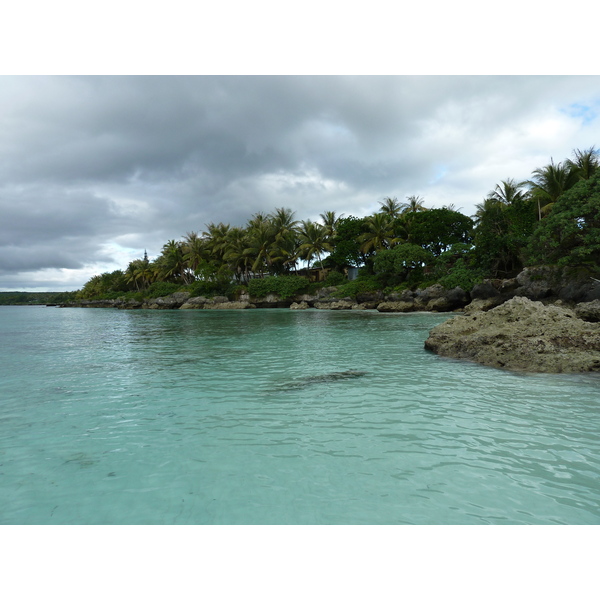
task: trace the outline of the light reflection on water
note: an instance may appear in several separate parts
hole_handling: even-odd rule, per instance
[[[582,375],[521,375],[438,357],[422,350],[429,329],[450,315],[358,312],[267,310],[245,311],[127,311],[22,307],[0,308],[2,388],[0,410],[0,523],[163,524],[600,524],[600,378]]]

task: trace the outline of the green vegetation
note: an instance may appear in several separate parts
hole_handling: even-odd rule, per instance
[[[583,179],[562,195],[554,202],[552,210],[534,231],[528,246],[530,260],[538,263],[579,266],[583,264],[600,265],[600,169],[588,179]]]
[[[293,275],[288,276],[271,276],[260,279],[260,278],[253,279],[248,282],[248,291],[251,296],[258,297],[264,297],[270,294],[274,294],[283,299],[289,298],[306,291],[309,285],[308,279]]]
[[[353,297],[359,294],[374,292],[381,290],[384,286],[383,280],[381,278],[362,272],[358,278],[352,281],[349,281],[338,287],[338,291],[333,295],[340,298]]]
[[[61,304],[74,300],[76,296],[76,292],[0,292],[0,305],[34,305]]]
[[[500,182],[488,193],[472,218],[451,207],[427,209],[422,198],[410,195],[404,203],[390,197],[384,198],[377,213],[363,217],[337,215],[331,211],[322,213],[318,222],[296,220],[294,210],[279,207],[269,214],[257,213],[242,227],[210,223],[202,233],[189,232],[180,240],[167,240],[159,257],[151,261],[147,255],[130,263],[125,270],[93,276],[77,294],[78,299],[136,298],[164,296],[179,290],[189,291],[193,295],[234,297],[245,291],[258,298],[273,293],[285,299],[318,287],[336,285],[340,297],[381,290],[400,290],[439,283],[448,288],[459,286],[468,291],[485,277],[504,278],[513,276],[527,265],[568,265],[598,270],[600,265],[600,162],[597,151],[593,147],[585,151],[575,150],[572,158],[535,169],[530,180],[518,182],[510,178]],[[359,278],[348,282],[346,274],[350,268],[360,268]],[[300,269],[302,262],[313,269]]]

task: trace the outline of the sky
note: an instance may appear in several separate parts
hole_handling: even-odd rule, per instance
[[[318,220],[324,211],[361,217],[376,211],[385,197],[421,196],[428,208],[451,206],[470,217],[488,192],[504,178],[528,179],[535,168],[570,157],[573,150],[600,146],[600,76],[406,76],[250,75],[130,76],[7,75],[0,78],[0,290],[75,290],[96,274],[123,268],[146,251],[153,259],[167,241],[205,230],[208,223],[244,225],[253,214],[283,207],[294,209],[296,218]]]
[[[291,207],[297,219],[317,220],[324,211],[360,217],[377,211],[384,198],[422,197],[427,207],[452,206],[468,216],[501,179],[528,179],[535,168],[570,157],[574,149],[600,148],[600,81],[593,41],[596,37],[595,21],[584,16],[593,3],[583,0],[576,16],[548,10],[542,0],[509,0],[482,13],[475,1],[405,3],[371,0],[369,6],[326,0],[305,0],[301,5],[273,0],[225,0],[212,4],[173,0],[168,4],[134,0],[106,0],[100,5],[68,0],[28,0],[6,6],[0,46],[0,290],[65,291],[80,289],[91,276],[123,268],[146,252],[154,259],[167,241],[205,230],[208,223],[243,225],[256,213]]]

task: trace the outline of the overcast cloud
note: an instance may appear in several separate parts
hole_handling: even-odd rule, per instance
[[[203,231],[210,221],[244,225],[253,213],[283,207],[295,209],[297,219],[316,219],[326,210],[360,217],[376,211],[384,197],[422,196],[428,208],[452,204],[467,216],[500,179],[528,179],[534,168],[570,157],[574,148],[600,147],[600,77],[365,76],[361,77],[300,76],[0,77],[0,290],[78,290],[92,275],[121,268],[147,251],[154,258],[169,239],[180,239],[189,231]]]

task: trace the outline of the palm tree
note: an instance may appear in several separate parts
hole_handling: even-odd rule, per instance
[[[550,212],[554,204],[563,193],[574,186],[579,180],[579,176],[577,170],[572,169],[569,165],[560,163],[555,164],[551,158],[551,163],[547,166],[536,169],[532,172],[534,178],[526,182],[530,187],[531,192],[534,198],[537,202],[539,219]]]
[[[283,208],[277,208],[274,213],[269,215],[270,224],[274,234],[274,239],[270,251],[270,257],[271,267],[273,271],[279,273],[288,271],[296,264],[297,256],[297,229],[298,221],[294,220],[294,210]]]
[[[327,211],[320,214],[321,219],[325,228],[326,236],[330,239],[335,236],[340,219],[343,217],[343,213],[338,217],[334,211]]]
[[[391,216],[386,213],[379,212],[365,218],[365,223],[369,231],[360,236],[359,240],[361,243],[360,251],[367,254],[370,250],[378,251],[392,247],[400,241],[400,238],[396,237],[394,231],[394,222]]]
[[[428,210],[424,205],[424,199],[417,196],[413,195],[407,197],[407,202],[403,203],[402,214],[411,213],[422,212]]]
[[[299,238],[300,244],[298,248],[298,253],[300,257],[307,261],[308,268],[310,269],[310,264],[315,255],[321,263],[321,269],[324,270],[321,259],[322,253],[332,250],[327,238],[327,231],[326,226],[309,220],[301,221],[299,233]]]
[[[199,236],[196,232],[188,232],[184,238],[184,245],[183,249],[184,253],[184,259],[187,263],[190,269],[195,273],[199,266],[208,256],[208,249],[204,239]]]
[[[380,213],[386,214],[395,219],[399,217],[402,211],[402,205],[396,198],[386,197],[383,201],[378,203],[381,205]]]
[[[495,200],[509,206],[515,202],[524,200],[527,198],[528,192],[521,189],[527,185],[527,182],[521,182],[517,183],[514,179],[510,178],[502,181],[496,185],[494,190],[489,192],[487,198],[491,200]]]
[[[246,255],[252,259],[252,271],[262,277],[265,271],[270,269],[272,262],[270,252],[272,246],[275,240],[275,235],[274,230],[271,224],[268,220],[258,220],[248,229],[248,246],[244,251]]]
[[[577,173],[581,179],[588,179],[597,171],[600,166],[600,160],[598,155],[599,151],[595,150],[594,145],[590,148],[583,151],[577,149],[573,151],[574,160],[567,159],[565,163],[569,168],[577,172]]]
[[[147,252],[144,250],[144,258],[135,260],[130,262],[125,272],[125,278],[128,283],[133,283],[138,291],[141,289],[146,289],[155,278],[155,271],[148,258]]]
[[[163,247],[159,262],[159,266],[165,279],[180,279],[184,284],[188,284],[192,282],[194,277],[188,267],[188,264],[184,257],[184,246],[183,242],[178,242],[174,240],[169,240]]]
[[[298,249],[299,243],[298,234],[296,233],[276,241],[272,246],[270,252],[272,264],[272,269],[276,274],[287,273],[296,268],[298,260]]]
[[[266,214],[262,212],[258,212],[253,215],[252,216],[247,225],[248,230],[249,229],[260,226],[264,223],[269,222],[269,218]]]
[[[221,223],[216,224],[210,223],[206,225],[207,231],[203,232],[204,240],[204,245],[208,252],[210,259],[217,262],[220,266],[223,261],[223,256],[227,246],[227,236],[230,229],[230,225]]]
[[[274,213],[268,216],[270,220],[271,224],[274,229],[276,239],[279,240],[289,236],[295,233],[298,222],[294,218],[294,211],[286,208],[277,208]]]
[[[475,224],[481,223],[483,219],[492,214],[500,214],[506,208],[507,204],[496,197],[492,197],[493,191],[485,198],[482,203],[476,204],[477,211],[473,217]]]
[[[238,227],[232,227],[227,234],[227,246],[224,252],[223,257],[231,270],[239,281],[243,281],[248,279],[252,264],[252,258],[245,252],[248,246],[248,230]]]

